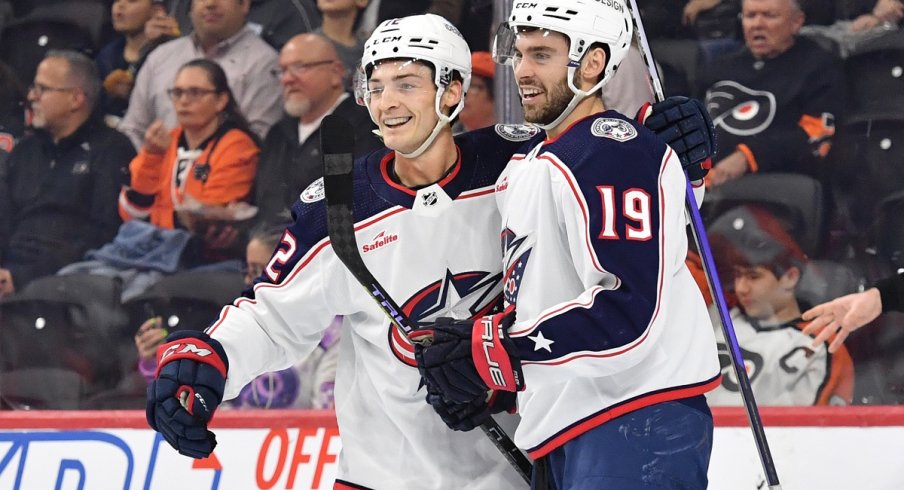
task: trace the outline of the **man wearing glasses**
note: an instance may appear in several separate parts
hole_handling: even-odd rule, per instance
[[[319,144],[319,130],[321,122],[326,115],[336,113],[349,121],[355,129],[356,143],[354,154],[358,157],[383,145],[371,132],[375,127],[364,109],[357,105],[345,88],[346,69],[338,57],[332,42],[320,34],[306,33],[291,38],[282,48],[279,58],[280,81],[282,88],[283,107],[287,115],[272,127],[265,140],[259,162],[255,201],[260,209],[258,215],[262,221],[275,222],[286,221],[290,206],[298,199],[301,192],[323,175]]]
[[[62,266],[80,260],[85,252],[112,240],[120,223],[116,202],[120,187],[129,182],[128,164],[136,153],[127,138],[91,115],[98,98],[100,83],[94,62],[82,54],[71,51],[50,51],[38,67],[34,82],[29,88],[28,101],[33,117],[34,133],[22,139],[9,156],[7,173],[0,176],[0,225],[6,222],[8,229],[0,229],[0,297],[12,295],[34,279],[55,273]]]
[[[179,68],[192,59],[203,58],[217,62],[224,70],[238,105],[253,131],[261,138],[280,117],[279,96],[276,68],[277,53],[257,35],[246,23],[251,0],[191,0],[191,15],[194,31],[190,34],[163,44],[151,52],[138,74],[126,114],[118,129],[129,136],[136,148],[141,148],[147,128],[156,120],[161,120],[168,129],[176,126],[176,115],[166,91],[174,79]]]

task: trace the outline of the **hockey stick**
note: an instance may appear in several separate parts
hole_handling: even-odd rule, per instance
[[[354,158],[350,151],[354,146],[354,131],[350,124],[339,116],[329,115],[321,122],[321,141],[324,171],[324,185],[327,204],[327,216],[328,232],[333,250],[359,283],[366,288],[372,298],[406,338],[416,327],[383,287],[370,272],[359,253],[355,237],[353,206],[353,174]],[[491,416],[480,426],[483,431],[523,479],[529,483],[531,478],[532,464]]]
[[[686,209],[691,218],[693,236],[700,254],[705,274],[720,317],[722,330],[728,345],[729,354],[739,385],[743,401],[765,475],[770,490],[780,490],[781,487],[766,437],[764,429],[746,370],[743,357],[729,313],[704,226],[690,182],[688,180],[686,191]],[[643,26],[636,0],[629,0],[629,6],[634,24],[635,36],[649,73],[656,100],[661,102],[665,99],[661,82]]]

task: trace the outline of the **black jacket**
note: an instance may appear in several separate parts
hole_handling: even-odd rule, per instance
[[[260,156],[256,181],[255,202],[259,208],[258,221],[277,222],[289,220],[288,212],[303,190],[316,180],[322,176],[322,162],[320,150],[320,130],[314,131],[302,145],[298,144],[298,119],[286,117],[276,123],[269,131],[264,142]],[[354,156],[359,157],[382,146],[381,142],[372,132],[375,127],[366,110],[355,103],[354,98],[350,96],[337,106],[333,114],[343,117],[350,122],[355,131],[355,141]]]
[[[129,183],[129,163],[136,153],[128,138],[93,118],[81,126],[75,133],[54,144],[50,135],[40,130],[22,139],[8,157],[6,175],[0,175],[0,229],[0,247],[0,266],[11,271],[16,289],[20,290],[33,279],[55,273],[60,267],[82,259],[86,251],[106,243],[114,237],[121,222],[118,212],[117,201],[121,187]]]

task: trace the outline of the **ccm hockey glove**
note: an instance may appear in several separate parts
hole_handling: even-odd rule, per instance
[[[179,331],[168,335],[166,343],[158,348],[158,365],[155,378],[148,387],[146,414],[149,426],[163,435],[167,442],[181,454],[195,458],[208,457],[216,445],[216,438],[207,426],[223,397],[228,363],[225,352],[221,344],[204,333],[195,331]]]
[[[459,403],[470,403],[476,400],[485,400],[490,390],[516,392],[524,388],[523,377],[519,358],[513,342],[508,338],[506,330],[514,322],[514,309],[503,313],[482,317],[475,320],[456,320],[449,318],[439,318],[436,323],[426,330],[432,333],[432,345],[415,344],[415,355],[421,375],[430,388],[448,401]]]
[[[712,166],[712,159],[716,151],[716,142],[713,122],[700,100],[679,96],[675,96],[654,104],[645,104],[638,113],[636,119],[654,132],[675,151],[691,182],[704,178]]]

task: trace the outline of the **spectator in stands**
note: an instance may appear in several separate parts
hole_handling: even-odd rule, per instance
[[[25,114],[26,90],[21,85],[18,78],[9,66],[0,61],[0,149],[8,152],[12,151],[16,141],[23,136],[25,127]]]
[[[235,400],[229,403],[236,408],[281,408],[334,409],[333,391],[338,355],[338,344],[340,336],[341,317],[337,317],[325,333],[317,349],[305,360],[286,370],[263,374],[246,386]],[[246,267],[245,284],[250,287],[263,272],[282,237],[288,223],[282,222],[276,225],[259,226],[252,231],[246,249]],[[149,382],[153,378],[156,367],[156,351],[168,333],[160,317],[154,317],[142,324],[135,336],[135,344],[138,351],[139,370]]]
[[[807,17],[807,24],[829,25],[839,22],[845,22],[849,23],[848,27],[851,32],[862,32],[884,24],[898,25],[904,17],[904,3],[900,0],[832,0],[821,2],[805,2],[803,7]]]
[[[495,125],[497,121],[495,111],[494,88],[495,64],[490,53],[486,51],[477,51],[472,53],[472,75],[471,84],[466,96],[464,107],[459,115],[459,121],[464,132]]]
[[[316,8],[316,0],[250,0],[250,7],[248,15],[248,25],[253,30],[267,43],[278,51],[289,39],[298,34],[314,31],[321,23],[321,19]],[[190,32],[192,28],[192,22],[189,11],[192,1],[183,1],[173,12],[184,32]]]
[[[224,70],[213,61],[198,58],[183,65],[168,93],[177,116],[178,126],[168,130],[162,121],[155,121],[147,130],[143,147],[130,165],[132,176],[130,186],[121,190],[119,210],[123,220],[146,219],[162,229],[184,228],[204,238],[207,253],[230,249],[237,237],[237,231],[228,223],[248,217],[235,215],[241,208],[238,203],[249,200],[257,168],[259,148],[256,138],[238,107],[228,84]]]
[[[142,147],[146,131],[155,120],[161,120],[166,127],[173,127],[176,123],[176,114],[166,92],[180,67],[192,59],[205,58],[219,63],[225,71],[239,108],[256,134],[262,137],[280,115],[278,83],[276,68],[276,52],[256,35],[246,22],[251,0],[199,0],[192,2],[191,14],[195,29],[193,33],[161,45],[150,54],[138,74],[126,115],[118,128],[128,135],[138,149]]]
[[[134,82],[135,75],[139,70],[143,55],[143,51],[149,40],[144,26],[151,21],[156,3],[154,0],[114,0],[111,9],[112,28],[119,36],[101,49],[96,58],[100,77],[103,82],[104,91],[102,99],[102,110],[109,124],[114,127],[125,112]]]
[[[377,7],[378,11],[378,23],[388,19],[399,18],[414,15],[429,13],[435,14],[445,18],[453,24],[458,24],[461,20],[461,13],[464,0],[380,0]]]
[[[894,312],[904,312],[904,272],[900,272],[892,276],[879,280],[871,287],[862,292],[846,295],[816,306],[804,312],[803,319],[810,322],[803,332],[815,336],[813,343],[817,345],[831,340],[830,353],[843,349],[843,342],[851,333],[873,321],[882,313]]]
[[[317,0],[317,7],[322,16],[322,25],[315,32],[321,33],[332,42],[339,58],[349,74],[354,73],[360,63],[366,38],[359,36],[357,30],[362,11],[366,8],[369,0]],[[351,82],[350,74],[346,80],[349,87]]]
[[[707,89],[706,102],[716,127],[719,144],[714,167],[707,178],[712,185],[718,185],[741,176],[748,172],[767,171],[783,171],[816,175],[829,149],[835,130],[835,119],[841,113],[844,94],[843,79],[838,62],[811,41],[796,36],[805,19],[797,0],[744,0],[742,6],[742,23],[746,47],[711,66],[703,79]]]
[[[375,127],[365,109],[356,105],[355,100],[345,89],[343,82],[345,71],[331,42],[321,34],[307,33],[292,38],[281,50],[279,61],[280,78],[285,111],[288,115],[271,128],[263,145],[256,187],[256,203],[259,208],[259,220],[270,221],[288,218],[288,210],[306,188],[322,176],[322,163],[320,154],[319,129],[322,120],[327,114],[335,113],[349,120],[355,129],[356,143],[354,154],[358,156],[380,147],[380,141],[371,133]]]
[[[846,405],[853,401],[854,368],[850,355],[842,348],[833,354],[828,351],[828,341],[812,346],[812,339],[801,330],[807,325],[801,318],[801,308],[795,293],[805,269],[807,258],[777,219],[764,209],[753,205],[745,205],[733,209],[718,218],[709,229],[709,235],[720,262],[733,271],[733,292],[739,304],[730,313],[739,344],[743,350],[752,387],[758,402],[764,405]],[[723,375],[721,387],[706,396],[713,405],[740,405],[739,389],[729,362],[724,341],[719,331]]]
[[[52,274],[64,265],[80,260],[87,250],[108,242],[115,234],[120,222],[116,209],[116,197],[129,178],[128,163],[135,154],[126,137],[92,116],[101,88],[94,61],[81,54],[70,51],[50,51],[40,64],[28,94],[35,133],[20,140],[9,156],[0,194],[0,223],[8,222],[9,232],[0,235],[0,297],[11,295],[36,278]]]

